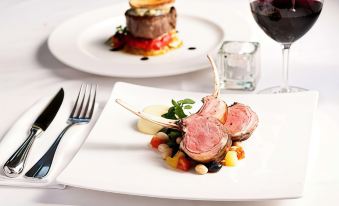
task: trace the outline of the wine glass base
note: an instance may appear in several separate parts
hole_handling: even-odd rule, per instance
[[[288,87],[288,89],[284,89],[279,86],[274,86],[276,87],[271,87],[260,91],[257,93],[262,94],[270,94],[287,93],[293,93],[307,91],[309,90],[300,87],[296,87],[292,86]]]

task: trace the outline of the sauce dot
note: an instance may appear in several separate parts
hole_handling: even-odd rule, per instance
[[[140,58],[140,60],[145,61],[149,59],[148,57],[144,57]]]
[[[122,49],[120,48],[114,48],[110,49],[110,51],[120,51]]]
[[[195,50],[197,48],[195,47],[189,47],[188,50]]]

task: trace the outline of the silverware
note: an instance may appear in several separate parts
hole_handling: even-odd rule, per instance
[[[31,128],[28,136],[21,146],[16,150],[3,166],[3,170],[5,175],[12,178],[16,177],[24,170],[26,160],[35,139],[45,131],[53,120],[57,113],[63,101],[64,95],[64,90],[61,88],[59,91],[50,102],[33,124]]]
[[[72,126],[77,125],[86,124],[90,122],[94,111],[96,96],[97,85],[93,86],[87,86],[81,85],[77,98],[72,111],[67,121],[68,125],[62,131],[52,145],[48,150],[41,158],[24,176],[32,178],[37,178],[41,179],[47,175],[50,169],[58,146],[62,138],[69,128],[70,129]],[[79,96],[81,99],[81,103],[79,103]],[[89,92],[86,91],[89,90]]]

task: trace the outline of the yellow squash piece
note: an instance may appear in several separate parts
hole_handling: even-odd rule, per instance
[[[166,164],[175,169],[177,168],[177,165],[180,157],[184,157],[185,155],[182,151],[178,151],[174,156],[173,158],[171,157],[166,157],[165,162],[166,160]]]
[[[227,166],[236,166],[238,162],[237,152],[235,151],[228,151],[226,155],[224,160],[224,164]]]

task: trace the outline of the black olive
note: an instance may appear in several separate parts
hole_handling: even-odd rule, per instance
[[[204,165],[208,168],[208,172],[211,173],[215,173],[219,171],[222,167],[222,166],[219,162],[213,161],[208,163],[207,163]]]

